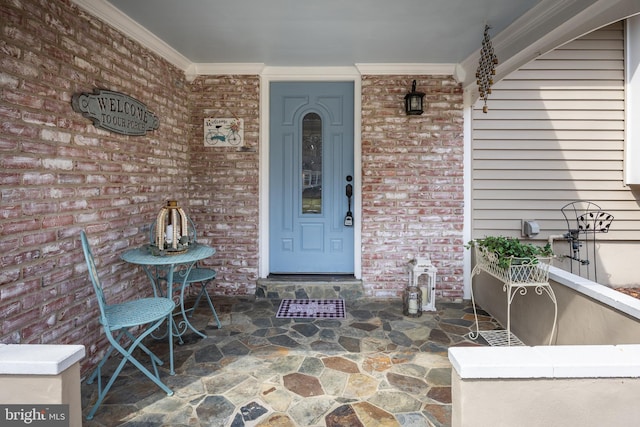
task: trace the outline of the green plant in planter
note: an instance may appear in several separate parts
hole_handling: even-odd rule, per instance
[[[523,259],[530,264],[537,264],[537,257],[549,257],[554,256],[549,243],[544,246],[539,246],[529,243],[523,243],[517,238],[498,236],[489,236],[484,238],[470,241],[465,247],[469,249],[476,246],[490,252],[495,253],[498,257],[498,266],[504,269],[508,269],[512,264],[513,258],[519,258],[521,264]]]

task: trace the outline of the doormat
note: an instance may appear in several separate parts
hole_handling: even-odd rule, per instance
[[[345,311],[344,300],[340,299],[283,299],[276,315],[276,318],[345,318]]]

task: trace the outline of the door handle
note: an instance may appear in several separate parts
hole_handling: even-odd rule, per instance
[[[353,192],[353,187],[351,184],[347,184],[345,188],[345,194],[348,200],[348,210],[344,220],[344,225],[347,226],[353,226],[353,214],[351,211],[351,199]]]

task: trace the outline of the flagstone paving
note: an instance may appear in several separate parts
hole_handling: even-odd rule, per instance
[[[161,369],[162,380],[175,392],[170,397],[129,365],[115,383],[93,420],[83,422],[85,426],[132,426],[309,427],[408,426],[442,427],[451,425],[451,369],[446,350],[452,346],[487,345],[470,339],[468,335],[473,326],[473,313],[469,302],[438,302],[436,312],[425,312],[419,319],[402,316],[401,300],[363,300],[347,301],[346,319],[275,319],[280,300],[249,297],[216,298],[214,302],[223,327],[218,330],[203,307],[194,315],[194,324],[209,336],[204,339],[188,333],[183,344],[174,347],[176,376],[169,375],[166,362]],[[85,416],[97,396],[97,385],[82,383],[82,399]],[[166,341],[150,341],[149,345],[163,360],[168,361]],[[488,316],[483,316],[482,329],[496,329],[500,326]]]

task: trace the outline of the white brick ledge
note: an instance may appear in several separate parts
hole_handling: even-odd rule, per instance
[[[36,344],[0,344],[0,375],[58,375],[74,364],[80,361],[85,355],[85,347],[82,345],[58,345]]]
[[[640,345],[632,344],[623,345],[590,345],[511,347],[453,347],[449,349],[449,359],[454,369],[462,379],[539,378],[635,378],[640,377]]]
[[[568,287],[593,299],[599,301],[633,317],[640,320],[640,300],[605,286],[581,277],[556,267],[550,266],[549,275],[550,279]]]

